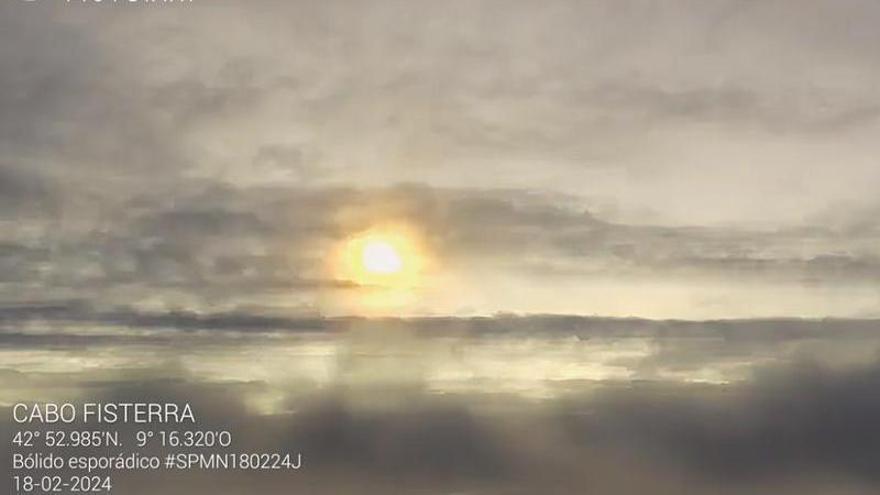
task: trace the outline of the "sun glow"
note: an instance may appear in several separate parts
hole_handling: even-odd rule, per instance
[[[409,229],[397,228],[376,228],[351,237],[343,243],[336,264],[336,271],[338,276],[362,286],[383,289],[406,290],[419,286],[426,266],[426,254],[418,241],[418,237]]]

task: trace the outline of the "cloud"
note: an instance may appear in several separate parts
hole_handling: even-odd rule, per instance
[[[814,228],[791,228],[772,231],[743,228],[652,226],[614,223],[593,215],[576,197],[545,191],[505,189],[453,189],[414,184],[377,188],[331,187],[233,187],[216,184],[187,191],[143,191],[112,211],[64,221],[67,228],[55,229],[53,216],[41,212],[29,225],[44,225],[38,231],[20,224],[0,254],[0,262],[9,267],[3,274],[8,299],[85,297],[112,304],[130,305],[143,298],[178,299],[183,308],[208,311],[260,303],[259,298],[287,292],[311,313],[318,294],[358,290],[352,281],[337,279],[327,268],[327,255],[350,236],[386,222],[413,225],[432,255],[463,279],[487,269],[497,276],[531,279],[536,286],[610,279],[632,283],[651,279],[686,284],[696,281],[720,282],[735,277],[742,282],[810,287],[871,287],[880,275],[874,232],[870,226],[843,232],[818,222]],[[242,294],[253,299],[244,304]]]
[[[832,101],[840,96],[818,92],[803,94],[794,93],[768,94],[753,90],[719,87],[707,87],[672,91],[662,88],[647,86],[633,86],[625,82],[616,81],[612,83],[605,83],[587,92],[586,101],[605,110],[610,120],[636,127],[641,126],[651,127],[669,121],[701,122],[723,125],[756,127],[767,131],[784,133],[797,132],[812,133],[825,133],[846,130],[853,127],[871,126],[880,116],[880,108],[869,101]]]
[[[826,288],[848,287],[859,294],[820,310],[833,315],[875,315],[878,226],[871,215],[877,168],[866,157],[876,156],[876,65],[864,46],[875,39],[876,7],[853,0],[831,9],[823,4],[696,2],[678,6],[559,1],[538,10],[531,2],[461,2],[448,9],[425,2],[387,2],[370,8],[344,2],[199,5],[177,10],[18,4],[3,5],[0,63],[0,204],[9,241],[1,254],[3,300],[67,298],[79,290],[115,304],[176,302],[192,308],[262,304],[290,293],[289,304],[312,311],[323,302],[321,291],[349,286],[325,272],[323,259],[336,241],[388,217],[414,223],[464,284],[476,273],[490,301],[453,301],[445,294],[431,294],[438,311],[514,309],[515,301],[534,301],[538,311],[598,311],[546,303],[551,283],[572,284],[570,299],[597,299],[591,292],[611,281],[631,288],[614,300],[662,299],[667,296],[636,294],[636,283],[676,291],[693,282],[732,286],[758,284],[806,312]],[[741,307],[755,307],[739,290],[710,296],[716,316],[742,315]],[[836,205],[850,221],[829,226],[818,216]],[[604,302],[598,312],[632,313]]]
[[[665,220],[755,221],[820,207],[831,201],[863,196],[863,184],[877,178],[862,157],[877,152],[865,139],[876,126],[876,65],[867,47],[875,38],[876,6],[853,0],[830,9],[825,4],[696,2],[658,8],[632,1],[610,7],[598,2],[560,1],[538,10],[529,2],[478,2],[442,9],[427,2],[388,2],[368,8],[344,2],[262,2],[260,8],[238,5],[200,5],[176,10],[4,5],[7,43],[0,59],[4,69],[0,84],[4,161],[62,179],[71,196],[86,191],[100,196],[104,208],[112,208],[131,190],[172,187],[181,180],[208,179],[238,184],[387,183],[403,180],[445,187],[538,187],[585,195],[608,195],[627,216],[648,207]],[[680,195],[681,184],[720,195],[729,172],[744,167],[743,149],[752,149],[748,169],[761,170],[741,188],[769,188],[774,194],[757,194],[763,208],[749,208],[748,199],[730,204],[699,204],[703,194]],[[807,203],[785,185],[794,164],[817,171],[802,177],[812,197]],[[833,175],[824,161],[835,157]],[[688,202],[684,214],[674,205]]]
[[[879,484],[874,468],[879,438],[871,429],[880,405],[870,392],[878,385],[877,364],[836,369],[802,364],[758,372],[753,380],[724,386],[693,385],[664,381],[631,382],[624,385],[606,384],[600,393],[576,394],[539,404],[508,396],[499,398],[489,391],[438,397],[413,389],[385,388],[369,383],[336,387],[305,396],[292,389],[274,390],[290,396],[281,412],[264,415],[249,407],[245,397],[273,390],[274,385],[258,381],[210,381],[173,366],[120,373],[97,379],[95,369],[54,378],[71,389],[84,381],[91,386],[84,395],[94,401],[190,402],[203,428],[232,429],[238,448],[304,454],[304,470],[282,478],[271,475],[247,477],[250,487],[269,494],[306,486],[320,494],[360,487],[360,493],[380,493],[395,485],[410,490],[478,490],[482,493],[530,493],[543,488],[566,494],[592,489],[633,495],[653,486],[655,493],[673,493],[686,489],[702,493],[734,495],[770,490],[776,493],[871,493]],[[213,473],[208,477],[192,472],[171,476],[166,473],[151,473],[151,488],[186,486],[192,493],[222,478],[224,486],[219,493],[233,493],[242,475],[235,472]],[[27,381],[7,373],[0,376],[37,388],[54,386],[33,372]],[[140,494],[135,473],[115,473],[116,483]]]
[[[53,194],[53,187],[45,180],[37,174],[0,164],[0,214],[4,220],[29,220],[57,213],[58,204]]]
[[[585,444],[622,444],[628,448],[661,458],[668,456],[678,457],[694,470],[733,483],[737,480],[804,473],[814,469],[838,470],[876,482],[876,447],[880,439],[868,425],[880,406],[871,389],[877,386],[880,376],[875,366],[834,373],[819,367],[802,365],[791,369],[760,376],[756,384],[724,392],[676,390],[650,386],[609,394],[589,415],[569,416],[566,420],[573,435],[578,435]]]

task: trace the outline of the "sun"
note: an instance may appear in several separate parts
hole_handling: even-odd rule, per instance
[[[340,278],[351,281],[361,286],[388,289],[413,289],[421,284],[427,257],[418,236],[413,230],[397,226],[398,227],[377,227],[351,236],[342,242],[335,263],[335,272]]]
[[[365,270],[370,273],[388,275],[398,273],[402,271],[404,267],[403,260],[395,247],[390,243],[380,239],[376,239],[366,242],[362,249],[361,258],[361,262]]]

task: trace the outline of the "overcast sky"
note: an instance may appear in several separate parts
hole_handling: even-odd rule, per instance
[[[296,473],[113,472],[114,488],[125,494],[378,493],[699,495],[875,495],[880,484],[880,164],[880,1],[874,0],[503,0],[202,0],[173,4],[121,1],[0,0],[0,434],[16,402],[192,402],[205,431],[233,430],[235,450],[304,453],[305,469]],[[382,288],[337,265],[355,237],[384,229],[406,233],[403,265],[425,267],[403,287]],[[326,318],[339,315],[445,316],[441,318]],[[0,464],[8,463],[15,448],[0,448]]]
[[[365,289],[324,271],[327,253],[348,236],[387,220],[414,225],[440,267],[395,314],[481,314],[506,311],[705,318],[768,316],[880,316],[880,29],[880,4],[875,1],[471,1],[296,2],[196,0],[187,5],[89,4],[3,1],[0,12],[0,296],[5,304],[81,298],[94,304],[196,310],[243,308],[330,314],[358,313]]]

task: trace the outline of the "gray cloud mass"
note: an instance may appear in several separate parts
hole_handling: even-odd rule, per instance
[[[822,311],[841,316],[877,315],[877,226],[873,192],[880,179],[869,157],[876,155],[878,65],[869,49],[878,12],[873,3],[698,2],[666,7],[646,3],[554,2],[538,10],[528,2],[455,2],[447,8],[389,1],[372,7],[346,2],[264,2],[260,9],[227,1],[176,9],[135,9],[82,5],[4,4],[0,81],[0,195],[6,240],[3,295],[24,292],[23,300],[73,285],[88,290],[124,285],[191,287],[182,296],[192,304],[221,304],[226,296],[210,287],[254,291],[346,285],[315,268],[328,243],[385,216],[417,223],[446,262],[464,272],[493,272],[498,285],[534,277],[543,288],[563,277],[591,292],[594,280],[650,279],[660,300],[696,279],[718,285],[733,277],[781,291],[786,315],[815,307],[821,287],[851,284],[858,295]],[[647,314],[661,316],[746,316],[742,293],[720,288],[712,306],[689,312],[694,296]],[[516,309],[513,299],[478,304],[481,312]],[[574,302],[559,306],[536,302],[535,310],[580,312]],[[321,306],[313,294],[293,295],[296,305]],[[463,301],[435,307],[440,313],[471,305]],[[636,309],[603,309],[631,315]],[[600,303],[584,312],[604,312]]]

